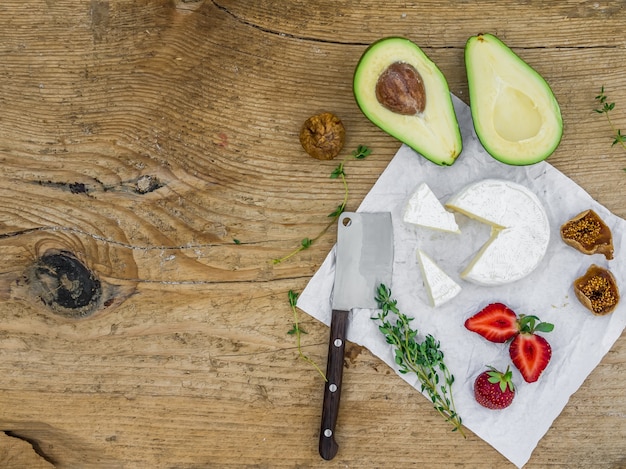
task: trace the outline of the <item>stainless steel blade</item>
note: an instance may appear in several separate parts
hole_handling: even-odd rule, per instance
[[[368,213],[364,212],[345,212],[339,217],[337,239],[335,281],[332,299],[332,305],[333,309],[348,311],[354,308],[378,308],[375,299],[377,287],[382,283],[390,285],[392,275],[393,257],[393,232],[391,218],[391,214],[387,212]]]

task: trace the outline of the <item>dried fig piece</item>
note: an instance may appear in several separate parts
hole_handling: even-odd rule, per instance
[[[426,93],[423,79],[415,67],[410,64],[401,62],[395,62],[388,66],[379,77],[377,82],[375,91],[378,102],[386,108],[393,112],[404,115],[415,115],[423,112],[426,105]]]
[[[582,304],[594,314],[600,316],[609,314],[614,310],[620,300],[619,291],[615,279],[611,272],[608,270],[593,264],[589,268],[585,274],[574,281],[574,289],[576,296]]]
[[[310,117],[306,120],[301,129],[299,137],[301,145],[308,154],[313,157],[320,160],[330,160],[334,158],[339,154],[343,147],[345,139],[345,127],[339,118],[335,115],[329,112],[325,112]]]
[[[613,255],[614,249],[611,230],[593,210],[586,210],[562,225],[560,231],[563,241],[567,244],[584,253],[589,255],[597,253],[603,254],[607,260],[613,259]]]

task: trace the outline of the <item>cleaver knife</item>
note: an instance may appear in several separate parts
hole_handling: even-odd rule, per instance
[[[326,460],[332,459],[338,451],[338,445],[335,440],[335,429],[339,408],[347,327],[349,313],[353,308],[374,309],[378,307],[375,299],[378,286],[382,283],[390,287],[392,275],[393,259],[393,232],[390,212],[367,213],[363,212],[345,212],[340,215],[338,222],[334,286],[332,296],[332,311],[326,373],[319,445],[319,454]]]

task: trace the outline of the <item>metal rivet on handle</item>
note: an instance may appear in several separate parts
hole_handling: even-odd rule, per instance
[[[330,384],[329,387],[329,391],[332,392],[336,392],[337,390],[337,385],[335,384]]]
[[[324,435],[325,437],[329,437],[332,436],[332,430],[328,429],[325,429],[324,431]]]
[[[335,339],[334,344],[336,347],[340,347],[342,344],[343,343],[341,339]]]

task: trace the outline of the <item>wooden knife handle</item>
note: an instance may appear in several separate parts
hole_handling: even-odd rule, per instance
[[[322,414],[319,445],[319,454],[326,460],[332,459],[336,454],[338,450],[338,446],[335,440],[335,429],[339,408],[340,400],[347,325],[348,319],[348,311],[335,310],[333,308],[330,329],[330,335],[327,362],[326,379],[324,393]]]

